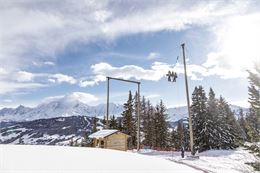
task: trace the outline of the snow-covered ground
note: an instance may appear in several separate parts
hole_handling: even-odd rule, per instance
[[[181,172],[190,173],[203,172],[188,166],[160,158],[142,155],[135,153],[125,152],[113,150],[92,148],[78,147],[53,146],[25,145],[0,145],[0,172],[3,173],[71,173],[87,173],[91,172],[114,173],[128,173],[132,172],[139,173],[172,173]]]
[[[186,157],[182,160],[180,152],[172,152],[148,150],[141,150],[140,153],[144,155],[154,156],[158,158],[163,158],[168,160],[172,160],[176,162],[181,163],[199,168],[203,169],[207,172],[222,173],[226,172],[227,173],[250,173],[254,172],[253,168],[245,163],[246,162],[253,162],[260,159],[247,151],[243,148],[239,148],[235,150],[212,150],[204,152],[197,154],[199,155],[199,159],[190,159]],[[185,155],[190,155],[190,153],[185,153]]]

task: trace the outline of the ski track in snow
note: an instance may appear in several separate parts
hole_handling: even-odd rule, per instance
[[[147,150],[141,150],[138,154],[148,155],[150,156],[162,158],[187,165],[188,165],[194,168],[198,168],[204,171],[204,172],[215,173],[242,173],[240,172],[246,173],[250,173],[254,172],[253,168],[245,163],[248,162],[253,162],[260,159],[247,151],[243,148],[239,148],[235,150],[212,150],[204,152],[197,154],[199,155],[199,159],[190,159],[186,157],[185,158],[181,158],[181,156],[180,152],[163,151]],[[190,155],[190,153],[186,152],[185,155]]]

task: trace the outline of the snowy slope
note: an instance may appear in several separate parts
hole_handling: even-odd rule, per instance
[[[202,172],[185,165],[172,162],[164,159],[141,155],[133,153],[112,150],[92,148],[74,147],[48,146],[13,145],[0,145],[0,172],[4,173],[8,172],[23,173],[37,173],[41,172],[48,173],[52,173],[56,172],[63,173],[82,173],[91,172],[114,173],[133,173],[131,172],[140,173],[160,173],[183,172],[191,172],[193,173]]]
[[[86,133],[91,133],[93,126],[93,118],[84,116],[72,116],[70,117],[63,117],[46,119],[42,119],[30,121],[20,122],[0,122],[1,131],[0,132],[0,144],[25,144],[58,145],[68,145],[71,139],[76,140],[79,144],[84,137]],[[97,128],[103,128],[103,124],[98,120],[97,124]]]

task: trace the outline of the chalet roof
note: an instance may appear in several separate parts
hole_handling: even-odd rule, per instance
[[[118,130],[112,129],[104,129],[106,130],[101,130],[94,133],[90,135],[89,134],[89,138],[103,138],[108,136],[114,133],[118,132]]]

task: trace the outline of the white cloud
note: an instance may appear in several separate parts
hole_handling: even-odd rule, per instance
[[[155,52],[151,52],[151,54],[150,52],[147,58],[148,60],[152,60],[156,59],[160,57],[160,53]]]
[[[87,104],[98,101],[99,99],[95,96],[92,94],[80,92],[74,92],[70,94],[65,96],[68,100],[78,100],[86,104]]]
[[[9,99],[4,99],[3,102],[8,103],[14,102],[12,101],[14,100]]]
[[[9,82],[1,82],[0,80],[0,94],[4,94],[17,91],[24,90],[29,90],[37,88],[46,87],[46,85],[38,83],[25,83]]]
[[[19,82],[28,82],[33,81],[34,76],[35,75],[29,72],[23,71],[18,71],[14,76],[14,80],[18,81]]]
[[[202,1],[195,3],[191,1],[152,1],[148,0],[138,1],[120,1],[116,3],[110,0],[100,1],[91,1],[79,0],[76,2],[67,0],[63,1],[53,1],[51,0],[41,1],[28,0],[23,3],[19,1],[0,1],[0,60],[1,64],[0,71],[0,82],[5,83],[5,87],[1,92],[25,88],[36,86],[43,85],[32,81],[36,78],[48,78],[47,80],[52,83],[63,83],[78,84],[83,87],[95,85],[104,80],[107,75],[129,79],[130,78],[157,81],[161,79],[172,66],[168,64],[160,63],[155,63],[148,69],[133,65],[127,65],[120,67],[114,67],[106,63],[100,63],[92,66],[93,75],[89,80],[83,79],[78,80],[71,76],[60,74],[35,74],[28,72],[28,68],[32,65],[36,65],[40,66],[45,65],[53,66],[55,61],[56,54],[63,50],[68,45],[75,42],[86,42],[100,40],[98,39],[112,40],[121,36],[138,33],[146,33],[167,30],[180,31],[195,26],[202,26],[211,32],[216,34],[216,42],[212,41],[216,46],[216,50],[208,54],[208,60],[203,66],[195,65],[189,65],[188,75],[194,80],[200,80],[205,76],[218,75],[224,78],[245,77],[245,69],[251,68],[251,62],[255,60],[259,60],[259,32],[260,28],[259,13],[254,11],[254,3],[250,1]],[[183,66],[179,65],[174,68],[178,73],[183,73]],[[152,51],[148,59],[155,59],[159,54]],[[17,79],[17,87],[14,87],[15,83],[13,78]],[[11,83],[10,90],[6,85]]]
[[[82,87],[93,86],[99,83],[99,82],[103,82],[106,81],[107,76],[125,79],[129,79],[132,78],[137,80],[141,80],[158,81],[164,77],[170,69],[180,74],[184,74],[184,69],[183,65],[178,63],[174,68],[173,65],[172,65],[165,63],[159,62],[155,62],[151,65],[150,69],[145,69],[139,66],[133,65],[126,65],[119,67],[115,67],[107,63],[103,62],[99,63],[91,66],[91,70],[94,75],[92,80],[81,80],[79,85]],[[203,76],[205,76],[207,69],[204,67],[197,65],[187,65],[188,70],[188,74],[187,75],[193,80],[201,80]]]
[[[54,66],[55,64],[56,63],[49,61],[45,61],[47,62],[44,62],[45,65]]]
[[[212,32],[216,34],[216,40],[215,44],[216,50],[208,54],[208,59],[203,65],[209,68],[208,75],[218,75],[225,79],[232,78],[243,78],[248,76],[246,70],[252,69],[255,63],[260,63],[260,51],[259,47],[260,43],[260,14],[258,11],[257,13],[245,14],[247,15],[232,16],[228,18],[224,21],[215,27]]]
[[[64,95],[59,95],[61,96],[55,96],[45,97],[42,101],[42,103],[48,103],[54,101],[60,100],[60,99],[64,98]]]
[[[99,101],[99,98],[92,94],[83,92],[71,92],[73,93],[69,93],[65,95],[55,96],[47,97],[43,99],[43,103],[48,103],[54,101],[60,100],[64,102],[70,102],[79,101],[86,104],[92,105],[98,102],[96,101]]]
[[[149,94],[151,95],[147,95],[146,98],[148,99],[152,99],[157,98],[161,96],[160,94]]]
[[[54,81],[58,83],[66,83],[73,84],[77,83],[77,80],[71,76],[66,75],[59,73],[57,74],[49,75],[49,80],[50,82],[54,82]]]
[[[93,86],[97,84],[97,82],[95,81],[90,81],[84,80],[86,81],[82,80],[79,82],[79,86],[82,87]]]
[[[92,65],[91,68],[92,69],[94,74],[100,75],[105,77],[106,76],[110,76],[114,77],[127,79],[134,78],[138,80],[142,80],[140,79],[147,80],[157,81],[161,78],[162,74],[163,73],[155,73],[159,70],[157,69],[163,69],[163,67],[161,67],[166,65],[162,63],[154,63],[151,68],[152,69],[144,69],[141,67],[134,65],[127,65],[120,67],[114,67],[107,63],[97,63],[99,64]],[[101,80],[104,79],[106,78],[101,78]]]
[[[0,31],[1,35],[0,40],[0,59],[1,63],[10,68],[19,68],[23,69],[30,66],[35,62],[44,61],[51,61],[56,57],[55,54],[63,49],[69,44],[75,42],[86,42],[101,39],[113,39],[123,35],[148,32],[155,32],[163,30],[173,30],[178,31],[188,28],[192,26],[211,25],[223,19],[227,16],[243,12],[249,9],[250,4],[243,1],[230,2],[214,1],[201,1],[196,3],[179,1],[152,1],[148,0],[138,1],[120,1],[116,3],[110,0],[100,1],[92,1],[78,0],[77,2],[65,0],[66,1],[41,1],[27,0],[25,4],[18,1],[0,1]]]
[[[15,93],[16,92],[20,92],[24,90],[41,88],[42,87],[46,87],[50,85],[50,83],[55,84],[69,83],[70,84],[77,84],[77,80],[74,77],[67,75],[59,73],[55,74],[43,73],[33,73],[26,71],[16,71],[10,70],[8,71],[2,68],[0,68],[0,82],[2,86],[0,86],[0,94],[10,93],[11,92]]]
[[[0,67],[0,73],[1,77],[2,75],[6,75],[8,73],[5,69]]]

